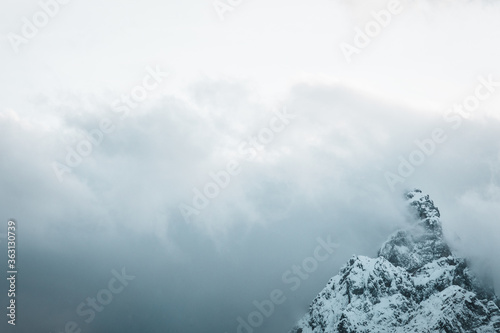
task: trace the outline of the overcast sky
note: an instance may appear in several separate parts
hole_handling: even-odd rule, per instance
[[[479,274],[489,271],[500,288],[499,232],[500,200],[500,3],[493,1],[401,1],[379,32],[359,47],[359,30],[374,22],[373,12],[389,11],[391,1],[332,0],[216,1],[218,11],[211,0],[161,1],[72,1],[45,6],[52,15],[44,15],[39,1],[2,0],[0,7],[0,205],[1,234],[7,232],[6,222],[14,217],[18,224],[17,326],[9,327],[2,313],[1,332],[63,332],[73,321],[82,332],[237,332],[238,316],[245,319],[257,309],[253,302],[269,301],[272,290],[282,290],[284,299],[254,332],[287,332],[304,313],[318,292],[353,254],[375,256],[381,243],[393,232],[411,222],[401,197],[406,189],[417,187],[429,194],[441,211],[445,233],[456,252],[471,259]],[[282,276],[314,255],[319,238],[336,243],[336,248],[295,287]],[[114,298],[92,317],[76,313],[81,303],[107,289],[122,269],[131,277],[120,292],[109,294]],[[0,237],[1,267],[6,271],[6,239]],[[2,309],[7,305],[7,282],[0,282]],[[345,56],[345,44],[357,51]]]

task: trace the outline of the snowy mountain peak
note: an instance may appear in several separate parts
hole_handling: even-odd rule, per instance
[[[384,243],[377,254],[384,257],[393,264],[404,268],[410,272],[414,272],[426,264],[440,258],[450,256],[451,252],[443,237],[442,226],[440,219],[440,214],[438,209],[428,195],[423,194],[421,190],[416,189],[404,195],[408,201],[410,208],[414,211],[417,223],[411,225],[407,228],[396,232]]]
[[[435,206],[433,201],[429,197],[427,194],[423,194],[421,190],[416,189],[405,194],[407,200],[409,205],[413,208],[421,224],[430,230],[440,233],[442,232],[441,228],[440,215],[439,209]]]
[[[429,195],[423,194],[421,190],[415,188],[414,190],[406,193],[405,196],[411,206],[415,207],[419,215],[420,219],[425,220],[425,219],[434,220],[438,220],[440,216],[440,213],[437,207],[434,206],[434,201],[430,200]]]
[[[372,333],[377,332],[400,333],[413,332],[442,333],[463,332],[488,333],[500,332],[500,311],[498,307],[500,303],[491,286],[485,285],[475,277],[468,267],[466,261],[453,255],[443,237],[439,211],[429,197],[416,189],[405,194],[409,205],[415,212],[416,223],[390,236],[380,249],[376,259],[363,256],[353,256],[327,284],[314,300],[306,314],[290,332],[295,333]]]

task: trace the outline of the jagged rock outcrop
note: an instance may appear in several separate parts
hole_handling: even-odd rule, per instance
[[[416,215],[416,222],[404,230],[397,231],[383,244],[376,259],[360,256],[353,256],[341,269],[339,274],[330,279],[326,286],[313,301],[308,312],[291,331],[291,333],[372,333],[377,332],[400,333],[414,332],[423,333],[496,333],[500,332],[500,303],[491,286],[485,285],[475,277],[464,259],[453,255],[443,236],[439,210],[428,196],[417,189],[406,194],[406,198]]]

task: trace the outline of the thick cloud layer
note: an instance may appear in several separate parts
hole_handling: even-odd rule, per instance
[[[13,329],[1,321],[2,330],[56,332],[72,331],[75,324],[84,332],[236,332],[241,318],[246,322],[267,300],[280,299],[270,311],[268,307],[256,332],[287,331],[304,312],[315,295],[353,253],[373,256],[390,233],[412,221],[401,196],[406,189],[417,187],[430,194],[440,209],[445,232],[456,251],[471,259],[479,274],[492,277],[497,286],[500,280],[499,244],[494,240],[500,229],[496,221],[500,204],[499,132],[500,76],[495,72],[499,51],[492,39],[498,34],[497,5],[484,2],[451,4],[447,0],[421,7],[402,2],[406,9],[349,66],[336,43],[353,39],[355,25],[362,26],[372,11],[386,8],[384,3],[366,9],[360,2],[319,3],[306,9],[294,1],[263,9],[253,2],[240,5],[221,23],[210,5],[194,1],[199,11],[151,2],[142,6],[107,7],[96,13],[96,4],[68,3],[48,27],[15,55],[5,52],[12,66],[2,63],[8,80],[1,82],[4,105],[0,105],[0,221],[18,220],[18,325]],[[168,73],[135,107],[121,100],[144,85],[144,77],[157,68]],[[473,103],[479,85],[482,98],[476,108],[462,105],[462,113],[453,104]],[[36,10],[10,4],[18,17]],[[81,16],[95,15],[95,27],[83,26]],[[12,31],[18,22],[8,18],[1,31]],[[260,37],[247,28],[256,26],[257,32],[268,29],[270,36]],[[107,304],[92,308],[90,296]],[[291,30],[271,30],[276,21]],[[130,16],[126,35],[119,29]],[[204,33],[197,22],[210,21]],[[71,39],[77,52],[63,43]],[[1,238],[0,248],[6,253],[6,242]],[[186,14],[185,22],[172,13]],[[0,289],[8,290],[7,281],[1,282]],[[231,47],[237,41],[244,51]],[[282,297],[270,296],[278,289]],[[117,24],[105,29],[107,21]],[[172,35],[163,36],[160,27]],[[158,45],[165,37],[164,50]],[[155,9],[163,8],[163,18]]]

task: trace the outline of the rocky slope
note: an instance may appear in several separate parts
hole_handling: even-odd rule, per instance
[[[415,190],[406,194],[406,199],[416,214],[416,222],[406,229],[395,232],[382,246],[376,259],[363,256],[354,256],[341,269],[339,274],[330,279],[326,286],[313,301],[308,312],[290,332],[295,333],[366,333],[381,332],[456,333],[460,332],[491,333],[500,332],[500,302],[491,287],[481,283],[469,269],[465,260],[454,255],[444,240],[439,210],[430,199],[419,190]]]

